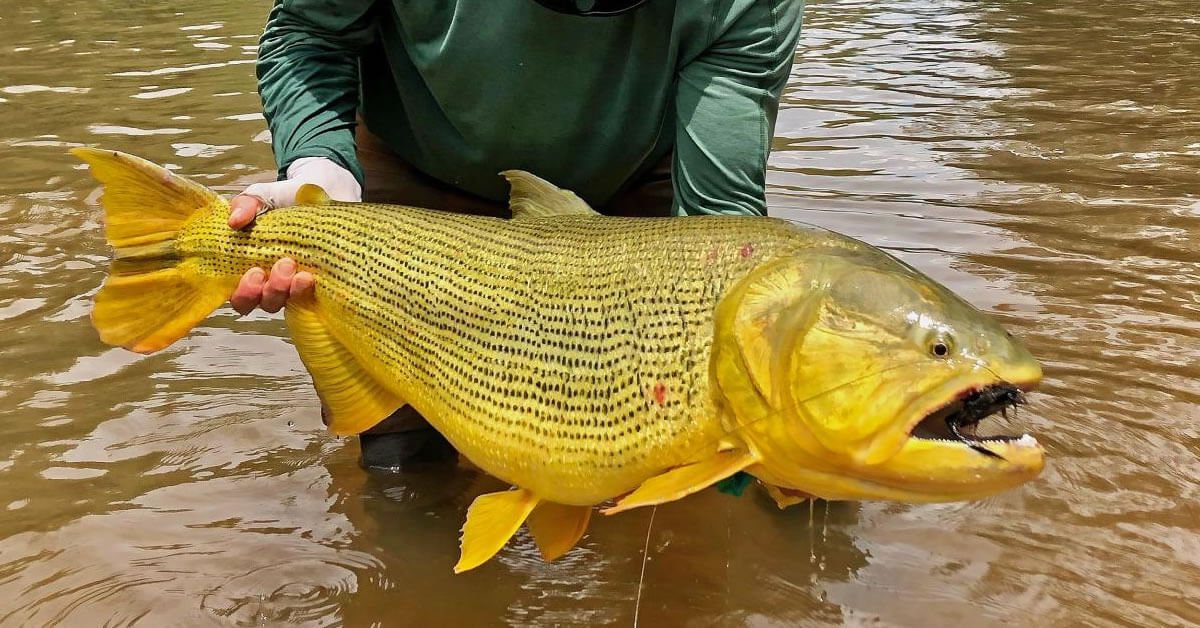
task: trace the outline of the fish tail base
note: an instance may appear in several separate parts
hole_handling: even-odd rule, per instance
[[[228,299],[237,279],[206,274],[197,260],[186,259],[177,251],[176,238],[188,220],[197,213],[224,203],[216,193],[150,162],[127,154],[91,148],[75,148],[70,152],[90,165],[91,173],[105,188],[100,200],[103,209],[106,239],[114,250],[110,273],[94,301],[92,323],[105,343],[141,353],[150,353],[171,345]]]

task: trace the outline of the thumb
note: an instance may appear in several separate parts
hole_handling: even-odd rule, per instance
[[[231,210],[228,224],[234,229],[242,229],[251,223],[262,212],[271,209],[293,205],[298,189],[303,185],[304,181],[288,180],[274,182],[252,184],[230,202]]]
[[[275,182],[251,184],[242,194],[259,197],[265,204],[265,209],[272,209],[294,205],[297,192],[306,181],[297,179],[289,179]]]
[[[258,214],[263,207],[262,201],[259,197],[250,195],[244,193],[236,196],[230,201],[230,213],[228,221],[229,226],[235,230],[239,230],[249,225]]]

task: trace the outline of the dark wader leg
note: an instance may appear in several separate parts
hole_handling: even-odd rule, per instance
[[[499,204],[457,190],[419,172],[393,153],[359,121],[356,136],[358,156],[364,171],[363,201],[417,206],[459,213],[508,217],[507,204]],[[361,465],[367,468],[400,470],[430,463],[451,462],[457,460],[457,453],[447,440],[429,425],[421,415],[409,406],[405,406],[360,435]],[[635,216],[669,216],[673,197],[669,154],[627,190],[622,191],[605,207],[597,209],[608,214]]]

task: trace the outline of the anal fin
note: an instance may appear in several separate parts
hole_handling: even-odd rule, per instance
[[[592,507],[567,505],[550,502],[542,502],[530,514],[527,523],[530,532],[536,543],[543,558],[547,561],[552,561],[571,550],[582,537],[589,523]]]
[[[707,459],[691,464],[671,469],[647,480],[635,490],[620,500],[613,506],[603,510],[603,514],[608,515],[643,506],[654,505],[676,500],[703,489],[758,462],[757,457],[749,451],[740,449],[719,452]]]
[[[466,520],[462,529],[460,559],[454,567],[454,573],[461,573],[479,566],[494,556],[519,529],[540,500],[528,490],[518,489],[481,495],[474,500],[468,509]]]
[[[344,345],[335,338],[322,318],[317,304],[313,299],[302,301],[291,300],[286,307],[285,318],[300,357],[312,377],[315,389],[324,406],[328,427],[333,433],[341,435],[357,434],[370,428],[405,404],[404,400],[385,388],[361,365]]]

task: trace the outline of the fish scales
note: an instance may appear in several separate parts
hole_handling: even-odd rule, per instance
[[[294,207],[262,215],[253,232],[235,237],[218,221],[195,229],[179,248],[206,260],[212,273],[236,273],[252,264],[266,267],[284,255],[318,275],[318,297],[345,334],[365,338],[365,348],[391,381],[403,382],[401,393],[465,454],[502,478],[532,488],[548,499],[577,504],[632,488],[651,465],[660,466],[664,457],[683,464],[721,430],[708,386],[713,309],[725,287],[762,262],[797,248],[796,227],[771,220],[753,220],[714,231],[706,218],[674,219],[563,217],[514,221],[367,204],[336,204],[320,207]]]
[[[231,241],[220,224],[198,234],[197,243],[221,243],[199,253],[216,262],[214,272],[229,273],[228,259],[241,259],[238,269],[289,255],[318,275],[317,293],[349,335],[365,337],[368,350],[393,380],[405,383],[402,394],[473,460],[486,455],[498,476],[532,486],[547,498],[565,503],[585,502],[613,487],[596,481],[601,471],[628,490],[647,465],[660,465],[664,454],[681,463],[719,430],[708,387],[713,310],[723,288],[781,249],[794,250],[794,228],[760,220],[714,232],[701,217],[686,221],[660,219],[653,232],[637,221],[570,217],[509,222],[411,209],[401,211],[364,204],[290,209],[264,215],[251,235]]]

